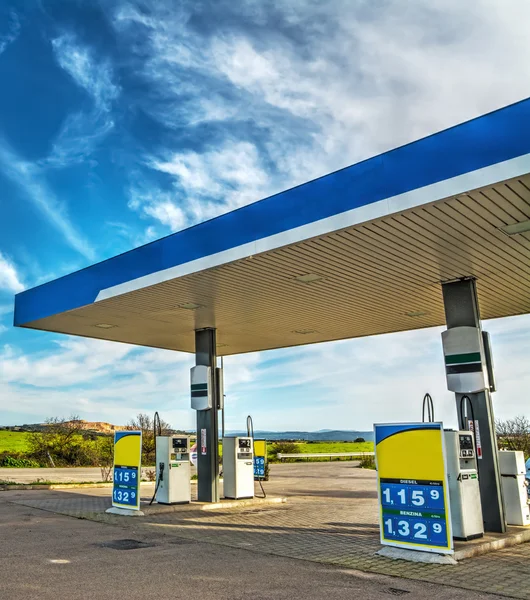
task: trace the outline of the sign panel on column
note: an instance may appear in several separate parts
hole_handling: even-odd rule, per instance
[[[446,473],[443,428],[442,423],[407,423],[403,424],[374,424],[376,449],[380,519],[381,544],[438,553],[453,553],[453,545]]]
[[[142,435],[142,431],[119,431],[115,432],[114,443],[114,469],[112,503],[113,507],[135,510],[140,510],[140,487],[141,469]]]

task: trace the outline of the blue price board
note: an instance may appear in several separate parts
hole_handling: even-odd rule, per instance
[[[260,480],[264,480],[266,476],[267,452],[267,444],[266,440],[257,440],[255,439],[253,443],[254,455],[253,465],[254,471],[254,479],[259,481]]]
[[[142,440],[140,431],[120,431],[115,433],[114,450],[114,465],[113,484],[112,503],[114,507],[139,510],[140,504],[140,492],[141,456]]]
[[[138,489],[130,487],[130,488],[121,487],[114,486],[113,493],[113,501],[116,503],[129,506],[136,506],[138,502]]]
[[[264,478],[265,476],[265,457],[258,456],[254,456],[254,477],[257,478]]]
[[[381,543],[383,544],[439,553],[453,553],[445,462],[443,427],[442,423],[408,423],[406,424],[387,424],[375,425],[376,457],[378,477],[380,512]]]
[[[120,484],[123,486],[131,486],[136,487],[138,479],[138,471],[137,467],[122,467],[118,466],[114,468],[114,484]]]
[[[444,487],[442,481],[410,481],[405,483],[391,479],[380,479],[380,496],[381,500],[383,532],[386,539],[415,544],[429,544],[433,546],[447,547],[448,543],[444,499]]]

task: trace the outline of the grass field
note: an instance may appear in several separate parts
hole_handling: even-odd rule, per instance
[[[372,442],[357,443],[353,442],[315,442],[311,443],[305,442],[297,442],[297,452],[302,453],[319,453],[342,452],[372,452],[374,448]],[[27,433],[22,432],[0,431],[0,452],[10,451],[15,452],[24,452],[27,448]],[[269,451],[273,444],[269,441],[268,445]],[[220,454],[222,453],[220,445]],[[321,459],[325,461],[330,459]]]
[[[374,448],[372,442],[361,442],[363,443],[334,441],[328,442],[314,442],[310,443],[301,441],[296,443],[297,449],[291,452],[309,454],[324,453],[359,452],[373,452]],[[329,461],[331,457],[312,457],[307,459],[312,462],[325,461]],[[345,458],[334,458],[330,460],[358,460],[355,458],[343,457]],[[270,461],[275,459],[270,454],[271,444],[268,444]],[[306,459],[300,458],[298,459],[286,459],[288,460],[303,461]]]
[[[315,442],[311,443],[301,442],[298,445],[298,452],[303,453],[320,453],[343,452],[373,452],[374,450],[373,442],[364,442],[360,443],[352,442]]]
[[[24,452],[27,448],[27,433],[23,432],[4,431],[0,431],[0,452],[10,451],[19,452]]]

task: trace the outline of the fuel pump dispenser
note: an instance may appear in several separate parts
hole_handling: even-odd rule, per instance
[[[482,537],[484,532],[475,447],[473,433],[469,431],[460,431],[444,430],[446,461],[453,535],[455,539],[467,541],[473,539]]]
[[[498,452],[499,463],[504,504],[507,524],[522,526],[530,525],[530,512],[528,502],[528,490],[526,480],[526,469],[523,451],[503,451]]]
[[[156,501],[160,504],[170,504],[189,503],[191,499],[190,442],[189,436],[156,436],[156,464],[157,468]]]
[[[238,499],[249,498],[254,498],[254,476],[253,453],[253,438],[249,436],[247,437],[223,437],[223,480],[224,498]]]
[[[451,518],[453,538],[465,541],[482,537],[484,533],[484,527],[478,474],[476,446],[473,432],[468,430],[444,430],[445,453]],[[434,422],[434,404],[431,396],[427,393],[423,400],[422,419],[425,423],[427,412],[427,421]],[[463,396],[460,408],[460,420],[463,425],[470,423],[465,414],[467,396]],[[472,412],[472,406],[469,401],[469,407]],[[474,423],[474,414],[472,420]]]

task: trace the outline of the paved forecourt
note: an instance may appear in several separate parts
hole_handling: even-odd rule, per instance
[[[130,521],[112,525],[77,519],[9,502],[0,494],[0,529],[3,545],[10,551],[0,553],[0,598],[12,600],[35,598],[42,600],[83,600],[90,598],[109,600],[124,598],[131,600],[158,600],[162,598],[186,599],[198,597],[202,600],[320,600],[324,597],[342,600],[361,597],[365,600],[377,600],[403,594],[411,600],[435,597],[440,600],[500,600],[500,596],[465,591],[445,586],[395,578],[250,551],[246,549],[203,543],[181,537],[153,535],[149,530],[132,527]],[[203,568],[208,563],[208,574]]]
[[[125,538],[145,536],[149,539],[178,544],[185,540],[242,549],[248,552],[280,556],[386,575],[521,598],[530,598],[530,543],[460,562],[457,566],[428,565],[389,559],[374,555],[380,547],[376,495],[375,472],[357,468],[349,462],[271,464],[272,479],[264,485],[268,494],[287,496],[286,504],[250,508],[210,511],[203,511],[187,508],[173,512],[131,519],[104,514],[104,510],[110,505],[110,492],[102,489],[40,492],[3,492],[0,498],[13,503],[122,527],[126,531]],[[145,486],[142,491],[146,499],[151,493],[151,487]]]

